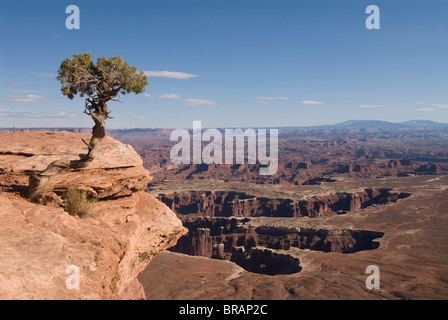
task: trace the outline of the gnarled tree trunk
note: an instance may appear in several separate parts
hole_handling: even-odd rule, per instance
[[[79,160],[58,160],[51,162],[43,172],[32,172],[29,177],[29,185],[28,190],[30,199],[35,202],[41,202],[52,176],[60,172],[60,170],[67,170],[85,168],[93,161],[96,156],[96,149],[105,136],[105,127],[104,122],[108,117],[108,113],[106,103],[91,109],[86,107],[87,114],[91,116],[95,124],[92,130],[92,135],[88,144],[83,138],[82,141],[88,146],[88,152],[85,154],[79,154]]]

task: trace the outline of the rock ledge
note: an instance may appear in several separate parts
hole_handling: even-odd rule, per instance
[[[0,228],[0,299],[143,299],[144,294],[137,278],[156,254],[174,245],[186,231],[181,222],[169,208],[144,191],[151,177],[142,165],[142,161],[134,149],[107,136],[98,148],[98,155],[88,168],[55,175],[49,186],[50,201],[45,205],[32,203],[24,196],[28,182],[29,172],[43,170],[54,160],[78,158],[78,154],[86,151],[81,138],[87,139],[90,135],[65,132],[19,132],[17,133],[0,135],[0,214],[2,221]],[[64,193],[68,187],[85,190],[99,199],[95,206],[95,212],[84,219],[70,215],[63,209]],[[79,288],[75,285],[78,278]]]

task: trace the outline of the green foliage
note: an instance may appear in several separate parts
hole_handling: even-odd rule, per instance
[[[93,213],[95,204],[98,200],[95,198],[89,197],[85,191],[81,191],[76,189],[68,188],[66,194],[66,210],[70,215],[75,216],[84,217]]]
[[[148,83],[147,78],[142,71],[138,71],[136,67],[130,65],[119,56],[108,59],[104,57],[99,57],[96,64],[93,63],[91,54],[86,53],[82,54],[73,54],[72,58],[63,60],[58,71],[57,79],[62,83],[61,90],[63,94],[72,100],[77,93],[82,97],[87,96],[92,99],[104,102],[110,100],[119,94],[123,94],[133,93],[138,94],[143,92]]]

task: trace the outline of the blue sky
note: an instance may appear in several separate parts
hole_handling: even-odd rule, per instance
[[[120,56],[148,74],[149,84],[144,94],[121,96],[121,102],[108,103],[114,119],[108,120],[107,128],[158,127],[192,127],[192,120],[201,120],[204,127],[275,127],[329,124],[355,119],[383,120],[397,122],[418,119],[448,122],[448,0],[245,0],[67,1],[2,0],[0,4],[0,127],[92,127],[91,119],[82,113],[83,99],[69,100],[60,93],[60,84],[55,78],[60,62],[74,53],[90,52],[95,59],[99,56]],[[80,30],[68,30],[65,25],[67,5],[76,4],[80,10]],[[368,30],[364,24],[368,16],[365,12],[367,5],[377,5],[380,10],[380,30]]]

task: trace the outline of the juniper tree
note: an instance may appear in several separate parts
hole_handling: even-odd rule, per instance
[[[92,160],[95,156],[95,149],[101,140],[105,135],[105,130],[104,121],[109,118],[109,112],[107,104],[110,101],[118,101],[119,96],[131,93],[139,94],[143,92],[148,82],[146,77],[143,71],[137,71],[136,67],[130,65],[119,56],[108,59],[103,57],[98,58],[96,64],[93,63],[91,55],[88,52],[83,54],[74,54],[72,58],[63,60],[58,71],[57,79],[62,83],[61,93],[71,99],[78,95],[81,97],[86,97],[84,113],[92,117],[95,124],[93,128],[91,140],[88,144],[83,140],[88,147],[88,153],[85,155],[80,155],[81,160]]]
[[[79,154],[80,160],[58,160],[53,162],[41,173],[32,172],[30,176],[29,189],[32,200],[40,200],[45,191],[45,187],[48,183],[51,177],[62,169],[84,168],[96,157],[96,148],[105,136],[105,120],[111,118],[107,103],[111,101],[119,101],[119,96],[131,93],[139,94],[143,92],[148,83],[147,79],[143,71],[138,71],[136,67],[130,65],[119,56],[108,59],[100,56],[95,64],[90,53],[73,54],[73,57],[62,61],[58,72],[57,80],[61,83],[61,93],[71,99],[78,95],[85,99],[84,112],[92,118],[94,122],[91,139],[88,143],[82,139],[88,148],[87,154]]]

